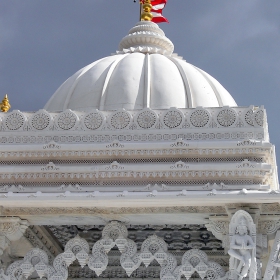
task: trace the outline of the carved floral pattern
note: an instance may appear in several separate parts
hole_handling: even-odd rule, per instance
[[[62,129],[63,130],[69,130],[73,128],[76,124],[78,120],[77,116],[72,111],[68,110],[60,114],[57,119],[57,123],[58,127]]]
[[[125,111],[118,111],[120,112],[113,113],[110,118],[110,123],[113,128],[118,129],[122,129],[127,128],[131,121],[131,117],[129,113]]]
[[[246,123],[252,126],[254,126],[254,114],[253,110],[249,110],[245,115],[245,119]]]
[[[87,114],[86,114],[83,121],[86,128],[91,130],[95,130],[101,127],[103,123],[104,118],[101,113],[97,112],[91,112]]]
[[[262,110],[260,110],[256,112],[255,115],[255,120],[258,125],[262,127],[263,127],[264,123],[264,111]]]
[[[163,122],[166,127],[171,128],[176,128],[180,126],[183,120],[183,118],[182,114],[179,110],[171,109],[163,115]]]
[[[30,123],[33,128],[37,130],[43,130],[49,127],[49,126],[51,122],[51,117],[48,113],[44,112],[37,112],[31,119]]]
[[[18,129],[22,128],[25,122],[25,117],[22,113],[18,111],[14,111],[6,117],[5,122],[6,127],[10,130],[18,130]]]
[[[210,115],[207,111],[202,109],[197,109],[199,110],[196,110],[191,114],[190,119],[191,124],[196,127],[202,127],[206,126],[210,119]]]
[[[235,122],[236,118],[236,114],[234,110],[230,109],[222,109],[217,116],[217,120],[220,125],[224,127],[228,127],[232,125]]]
[[[136,120],[137,120],[137,123],[140,128],[147,129],[154,127],[157,121],[157,114],[151,110],[146,109],[139,113]]]

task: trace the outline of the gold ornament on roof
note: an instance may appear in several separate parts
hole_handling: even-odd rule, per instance
[[[152,13],[151,12],[153,6],[151,4],[151,0],[143,0],[145,1],[140,1],[142,4],[141,21],[151,21],[153,17]]]
[[[6,94],[1,103],[0,104],[0,108],[2,112],[8,112],[10,110],[11,106],[9,102],[7,94]]]

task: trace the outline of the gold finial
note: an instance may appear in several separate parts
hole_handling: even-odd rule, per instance
[[[151,4],[151,0],[143,0],[139,2],[142,3],[142,10],[141,17],[141,21],[151,21],[153,17],[152,13],[151,12],[153,6]]]
[[[7,94],[6,94],[1,103],[0,104],[0,108],[2,112],[8,112],[10,110],[11,106],[9,102]]]

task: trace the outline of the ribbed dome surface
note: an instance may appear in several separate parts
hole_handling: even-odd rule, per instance
[[[118,54],[103,58],[87,66],[80,70],[63,83],[46,104],[45,109],[49,111],[61,111],[66,109],[81,110],[99,109],[100,110],[115,110],[123,108],[129,110],[148,108],[157,109],[164,109],[172,107],[185,108],[191,108],[199,106],[209,107],[236,106],[235,101],[223,86],[216,80],[208,74],[178,57],[169,53],[173,51],[171,42],[165,37],[163,31],[155,24],[150,22],[148,23],[138,23],[131,33],[122,40]],[[157,29],[159,33],[155,35]],[[127,48],[123,48],[124,44]]]

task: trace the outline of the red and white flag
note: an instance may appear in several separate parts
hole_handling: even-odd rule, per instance
[[[167,0],[152,0],[151,3],[151,4],[153,7],[151,11],[153,17],[151,21],[157,23],[165,22],[169,22],[162,14],[162,10],[163,10],[167,2]],[[144,2],[144,1],[145,0],[141,1]]]

